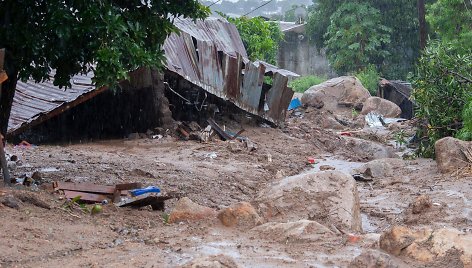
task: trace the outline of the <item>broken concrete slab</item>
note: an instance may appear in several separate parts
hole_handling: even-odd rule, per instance
[[[334,225],[341,230],[350,230],[358,232],[362,231],[361,223],[359,199],[356,182],[351,176],[339,171],[323,171],[319,172],[314,172],[287,177],[261,191],[256,200],[259,204],[258,209],[265,218],[270,219],[299,220],[306,219],[319,221],[319,222],[328,226]]]

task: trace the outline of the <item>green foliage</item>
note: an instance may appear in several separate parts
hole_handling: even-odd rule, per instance
[[[443,137],[458,135],[465,138],[465,134],[457,134],[464,118],[463,115],[469,115],[469,107],[465,106],[472,97],[472,48],[458,54],[456,47],[450,43],[437,41],[431,41],[426,48],[417,66],[417,72],[414,78],[414,85],[413,98],[419,106],[416,116],[424,120],[424,124],[417,135],[421,138],[419,154],[426,156],[432,156],[435,141]]]
[[[442,41],[449,42],[451,46],[459,50],[470,49],[472,46],[472,2],[469,2],[461,0],[439,0],[428,7],[428,12],[426,18],[432,30]]]
[[[249,57],[253,61],[258,60],[262,60],[272,64],[276,64],[277,51],[279,42],[283,39],[283,35],[277,23],[264,21],[262,18],[258,17],[250,18],[246,17],[232,18],[227,17],[228,21],[234,24],[238,30]]]
[[[368,5],[380,11],[381,15],[379,25],[384,25],[392,30],[389,43],[383,45],[381,49],[388,52],[391,56],[384,59],[377,59],[375,60],[380,72],[390,79],[405,79],[408,73],[413,71],[413,67],[419,54],[418,29],[418,25],[416,1],[406,0],[398,0],[394,1],[388,0],[326,0],[314,0],[314,10],[309,13],[307,24],[307,32],[310,39],[319,49],[324,48],[329,37],[325,36],[331,23],[331,17],[338,9],[342,5],[346,3]],[[428,3],[433,0],[427,0]]]
[[[390,28],[382,25],[380,20],[381,16],[379,11],[368,4],[348,3],[344,3],[335,11],[331,17],[331,22],[325,35],[328,59],[335,70],[341,73],[346,73],[360,70],[366,67],[371,63],[380,62],[389,54],[382,46],[390,42]]]
[[[61,86],[70,86],[70,79],[72,75],[94,71],[95,75],[94,80],[97,86],[116,83],[116,81],[127,78],[128,71],[144,66],[162,67],[163,52],[161,47],[168,34],[177,30],[172,22],[174,16],[190,17],[195,19],[206,17],[210,11],[196,0],[185,1],[181,0],[174,1],[158,0],[142,1],[138,0],[122,1],[100,1],[96,0],[86,1],[36,1],[30,0],[22,1],[6,0],[0,2],[0,47],[7,48],[9,63],[8,68],[14,72],[19,71],[19,78],[24,80],[31,77],[37,81],[47,80],[52,69],[55,69],[54,84]]]
[[[289,85],[295,92],[299,92],[302,93],[306,91],[308,89],[313,86],[321,83],[327,80],[325,77],[321,77],[312,75],[308,76],[304,76],[296,79],[290,82]]]
[[[359,72],[355,75],[361,82],[362,84],[370,93],[373,96],[377,95],[378,84],[379,84],[380,79],[380,75],[377,71],[374,65],[368,65],[367,67]]]
[[[456,137],[462,140],[471,141],[472,139],[472,100],[469,100],[465,106],[462,112],[463,124],[462,129],[461,129],[457,132]]]

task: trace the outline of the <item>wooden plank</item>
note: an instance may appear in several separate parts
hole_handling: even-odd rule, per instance
[[[0,84],[7,80],[8,78],[8,77],[5,71],[0,71]]]
[[[113,194],[115,191],[115,186],[110,186],[98,185],[90,183],[80,183],[60,182],[56,182],[55,188],[62,190],[78,191],[83,192],[97,193],[104,194]]]
[[[104,195],[95,194],[82,192],[74,191],[64,190],[65,197],[69,199],[72,199],[78,196],[80,196],[80,200],[82,201],[91,202],[102,202],[102,201],[107,199],[108,198]]]
[[[125,183],[123,184],[118,184],[115,186],[117,190],[121,190],[119,191],[125,190],[129,190],[142,188],[142,184],[140,183]]]

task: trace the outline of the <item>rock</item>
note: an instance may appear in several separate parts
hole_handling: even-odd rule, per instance
[[[367,177],[376,178],[381,178],[390,177],[394,174],[396,169],[403,167],[405,165],[403,159],[393,158],[384,158],[380,159],[376,159],[364,164],[364,165],[357,169],[356,168],[356,173],[360,173]]]
[[[221,255],[208,256],[195,259],[192,261],[182,266],[182,268],[235,268],[239,267],[236,263],[231,257],[225,255],[219,254]]]
[[[443,228],[435,230],[425,229],[415,231],[404,227],[395,226],[382,235],[380,241],[380,247],[384,250],[392,254],[399,256],[406,256],[429,265],[426,266],[435,266],[437,263],[443,267],[472,267],[472,234],[459,231],[455,229],[447,228]]]
[[[459,140],[451,137],[446,137],[439,140],[435,143],[435,153],[437,165],[439,170],[443,173],[445,173],[459,170],[459,169],[467,167],[470,163],[463,151],[472,150],[472,142],[468,142]]]
[[[185,221],[196,221],[213,217],[216,215],[216,211],[214,209],[197,204],[192,201],[187,197],[184,197],[179,200],[174,208],[171,212],[169,218],[169,223],[173,223]]]
[[[16,198],[13,196],[9,195],[7,196],[6,196],[1,199],[1,203],[5,206],[16,209],[19,209],[19,205],[20,201]]]
[[[338,110],[338,103],[352,103],[353,107],[359,103],[362,103],[370,97],[370,93],[365,89],[357,78],[352,76],[343,76],[341,77],[335,78],[309,88],[303,95],[301,100],[304,105],[319,107],[322,107],[327,110],[334,111]]]
[[[371,112],[374,112],[383,115],[384,117],[395,118],[399,117],[401,113],[402,112],[400,107],[394,103],[388,100],[377,97],[370,97],[364,102],[361,114],[365,115]]]
[[[306,242],[325,241],[329,239],[333,239],[336,237],[335,233],[326,227],[315,221],[307,220],[300,220],[298,221],[282,223],[272,222],[266,223],[257,227],[253,228],[252,231],[256,233],[261,237],[265,239],[270,240],[281,242]]]
[[[425,195],[419,195],[412,204],[411,206],[412,208],[412,213],[414,214],[418,214],[423,212],[431,208],[432,206],[432,202],[429,196]]]
[[[140,134],[138,133],[131,133],[128,135],[128,139],[133,140],[140,139]]]
[[[383,252],[376,250],[365,250],[349,264],[348,268],[399,268],[408,267],[406,264],[397,258],[389,255]]]
[[[368,140],[361,139],[352,137],[342,136],[347,141],[347,145],[350,149],[354,155],[356,155],[359,159],[364,160],[370,160],[386,158],[393,158],[397,157],[394,152],[393,148],[385,146],[379,143]]]
[[[220,211],[218,217],[222,223],[224,225],[228,227],[238,226],[239,227],[247,227],[251,228],[257,225],[262,224],[262,218],[258,214],[254,207],[250,203],[246,202],[241,202],[233,205]]]
[[[293,221],[305,219],[315,220],[330,227],[333,224],[340,229],[346,229],[361,232],[361,223],[359,199],[357,188],[355,180],[351,176],[339,171],[322,171],[312,173],[302,174],[285,178],[260,192],[257,198],[259,205],[259,210],[265,218],[280,218]]]
[[[340,122],[333,117],[331,116],[324,116],[326,117],[322,118],[321,125],[322,128],[329,129],[341,130],[345,128]]]
[[[328,165],[322,165],[318,168],[322,171],[331,170],[335,170],[335,167]]]

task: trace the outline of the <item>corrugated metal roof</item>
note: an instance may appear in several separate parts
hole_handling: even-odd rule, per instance
[[[246,51],[236,27],[223,19],[212,18],[202,21],[193,22],[192,20],[175,18],[175,24],[182,32],[178,34],[173,33],[167,38],[163,47],[167,61],[166,66],[168,70],[178,74],[190,82],[219,97],[234,103],[242,109],[276,123],[281,123],[285,117],[285,102],[280,103],[272,101],[268,103],[269,110],[259,108],[260,100],[266,101],[267,96],[262,95],[262,82],[265,74],[272,75],[278,74],[282,76],[299,76],[296,74],[261,61],[253,63],[248,60]],[[71,89],[63,90],[53,85],[53,81],[47,81],[42,83],[26,82],[18,82],[9,123],[9,134],[16,134],[33,123],[37,124],[70,108],[94,96],[106,88],[96,89],[91,83],[92,74],[74,76]],[[285,80],[279,80],[269,92],[269,96],[278,96],[290,99],[292,93]]]

